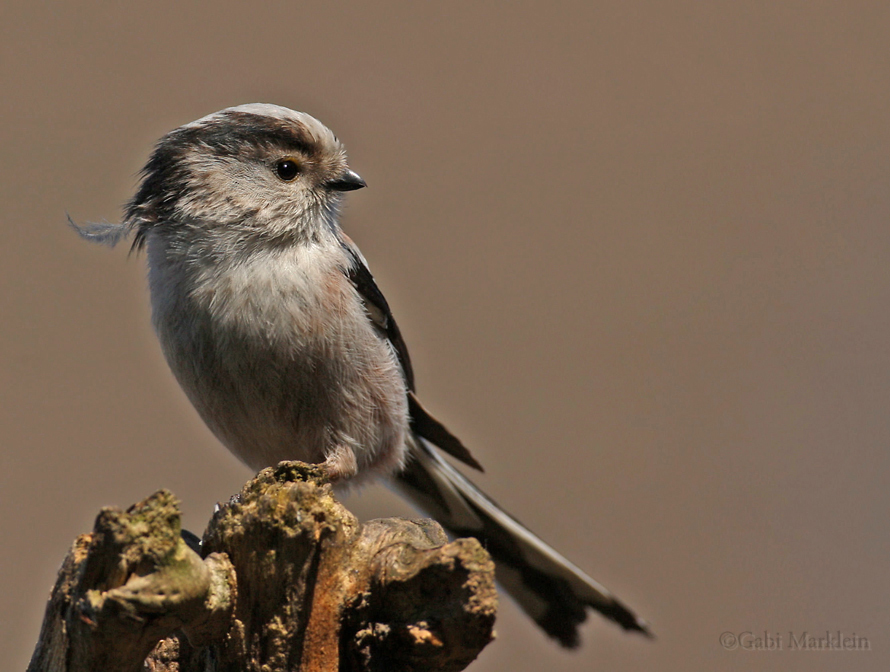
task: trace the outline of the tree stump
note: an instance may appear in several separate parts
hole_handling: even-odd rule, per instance
[[[319,468],[296,462],[284,462],[258,473],[230,502],[217,508],[200,545],[181,532],[178,500],[163,490],[125,511],[106,507],[98,515],[93,532],[78,538],[64,562],[48,604],[29,672],[119,672],[330,671],[463,670],[492,638],[496,607],[493,563],[476,539],[460,539],[449,543],[440,525],[430,520],[383,519],[362,524],[336,501]]]

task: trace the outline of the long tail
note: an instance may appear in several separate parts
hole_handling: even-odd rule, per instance
[[[405,469],[393,480],[396,488],[455,535],[461,537],[472,536],[481,540],[495,561],[497,580],[540,627],[564,647],[575,648],[579,643],[578,625],[587,618],[587,607],[591,607],[628,630],[638,631],[651,637],[647,624],[616,599],[610,592],[545,543],[502,509],[441,457],[416,434],[410,442],[411,456]]]

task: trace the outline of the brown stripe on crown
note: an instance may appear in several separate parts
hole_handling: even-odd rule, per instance
[[[263,149],[279,148],[287,152],[296,152],[307,158],[318,158],[322,153],[322,144],[303,123],[295,119],[282,119],[246,112],[229,111],[219,115],[199,125],[181,127],[167,137],[171,145],[186,148],[201,143],[221,156],[236,156],[249,159],[261,155]]]

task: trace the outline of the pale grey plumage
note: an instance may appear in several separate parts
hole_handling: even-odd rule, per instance
[[[76,227],[86,238],[113,243],[132,232],[136,247],[147,247],[153,321],[168,363],[198,412],[219,439],[254,470],[291,458],[325,464],[337,484],[354,484],[378,476],[392,476],[399,488],[456,534],[479,536],[496,558],[499,579],[535,621],[567,647],[577,644],[577,627],[591,606],[626,628],[647,632],[646,626],[607,591],[522,526],[437,455],[429,441],[473,466],[479,466],[463,445],[423,409],[413,392],[413,376],[407,351],[389,309],[357,248],[340,230],[337,214],[342,192],[365,185],[348,167],[342,145],[327,128],[310,116],[272,105],[255,104],[226,109],[176,129],[158,142],[123,224]]]

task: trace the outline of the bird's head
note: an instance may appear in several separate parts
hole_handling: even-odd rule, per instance
[[[337,227],[335,214],[343,192],[363,187],[366,183],[348,167],[343,146],[329,129],[308,114],[269,104],[250,104],[226,109],[175,129],[160,140],[142,172],[142,180],[136,195],[127,206],[125,225],[136,234],[134,245],[138,248],[150,234],[175,237],[187,236],[311,239],[323,234],[326,228]]]

